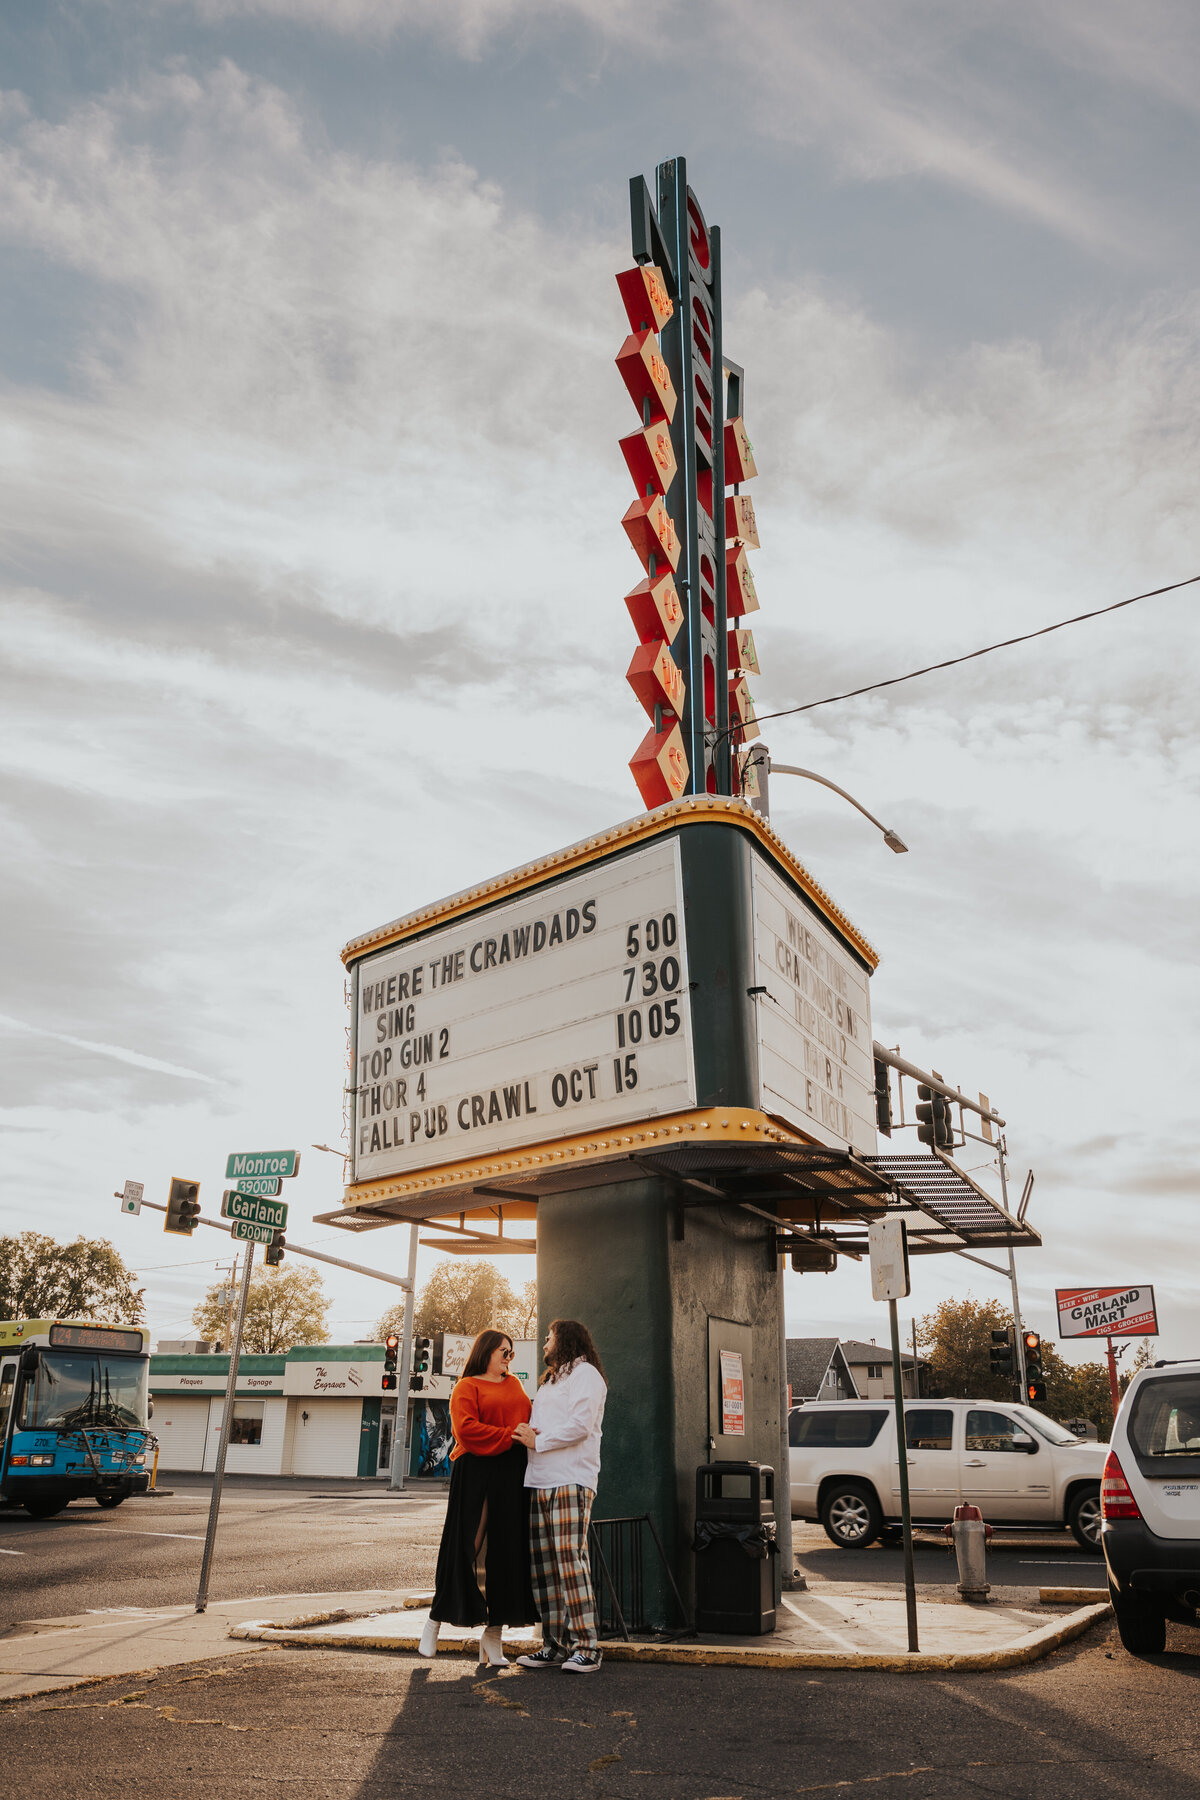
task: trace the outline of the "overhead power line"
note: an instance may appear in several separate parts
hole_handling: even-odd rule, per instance
[[[1200,582],[1200,574],[1046,626],[904,674],[811,702],[756,716],[759,724],[781,717],[794,715],[906,682],[927,674],[952,667],[983,656],[1116,611],[1146,599],[1159,596]]]

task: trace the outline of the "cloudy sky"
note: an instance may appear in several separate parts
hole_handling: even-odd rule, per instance
[[[5,987],[0,999],[2,1228],[108,1234],[146,1281],[155,1334],[180,1335],[225,1243],[163,1238],[154,1215],[122,1219],[110,1195],[128,1176],[161,1200],[171,1173],[196,1176],[214,1212],[227,1149],[339,1142],[344,1041],[340,944],[354,933],[635,813],[627,762],[645,723],[622,677],[633,643],[621,597],[637,572],[619,523],[629,484],[615,441],[631,420],[612,359],[625,327],[612,274],[628,263],[627,177],[678,153],[724,242],[727,352],[747,367],[747,417],[757,451],[759,710],[802,703],[1199,572],[1200,254],[1194,223],[1200,23],[1183,3],[865,0],[851,8],[745,0],[49,0],[0,15],[0,428]],[[999,1106],[1047,1248],[1021,1258],[1029,1322],[1050,1334],[1054,1285],[1153,1280],[1169,1356],[1198,1349],[1196,1042],[1196,588],[1024,647],[769,728],[775,757],[821,769],[901,831],[912,854],[894,858],[857,814],[812,784],[776,782],[773,822],[879,949],[875,1034]],[[788,1279],[790,1330],[884,1335],[864,1270]],[[340,1162],[311,1151],[293,1188],[293,1237],[337,1249],[342,1234],[302,1223],[339,1199]],[[1006,1285],[959,1259],[922,1259],[912,1306]],[[335,1336],[364,1336],[390,1295],[382,1285],[333,1279]],[[345,1254],[402,1265],[400,1232],[361,1237]]]

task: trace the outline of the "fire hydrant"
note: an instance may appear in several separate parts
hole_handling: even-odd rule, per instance
[[[960,1504],[955,1510],[953,1522],[943,1528],[944,1534],[953,1538],[959,1576],[957,1590],[961,1599],[968,1602],[986,1602],[990,1589],[986,1576],[986,1542],[993,1536],[993,1527],[984,1523],[979,1508],[969,1504]]]

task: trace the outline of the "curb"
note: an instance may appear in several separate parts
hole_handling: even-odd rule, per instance
[[[1083,1607],[1064,1618],[1052,1620],[1016,1643],[997,1650],[936,1654],[793,1652],[701,1645],[607,1642],[601,1646],[607,1661],[781,1669],[844,1669],[892,1672],[987,1671],[1022,1666],[1042,1659],[1063,1644],[1083,1634],[1110,1612],[1108,1601]],[[409,1643],[368,1631],[331,1640],[313,1627],[334,1621],[334,1614],[282,1624],[248,1620],[229,1629],[231,1639],[299,1647],[416,1653],[416,1638]],[[439,1644],[438,1655],[477,1656],[477,1645],[470,1639]]]

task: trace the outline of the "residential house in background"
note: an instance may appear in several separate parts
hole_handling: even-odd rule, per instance
[[[866,1399],[894,1398],[894,1387],[890,1345],[881,1345],[873,1341],[850,1340],[841,1342],[841,1349],[852,1376],[858,1394]],[[920,1398],[919,1372],[924,1363],[903,1350],[901,1356],[903,1394],[905,1398]]]
[[[815,1400],[826,1401],[853,1399],[861,1397],[840,1343],[836,1337],[787,1339],[787,1374],[792,1404]]]

